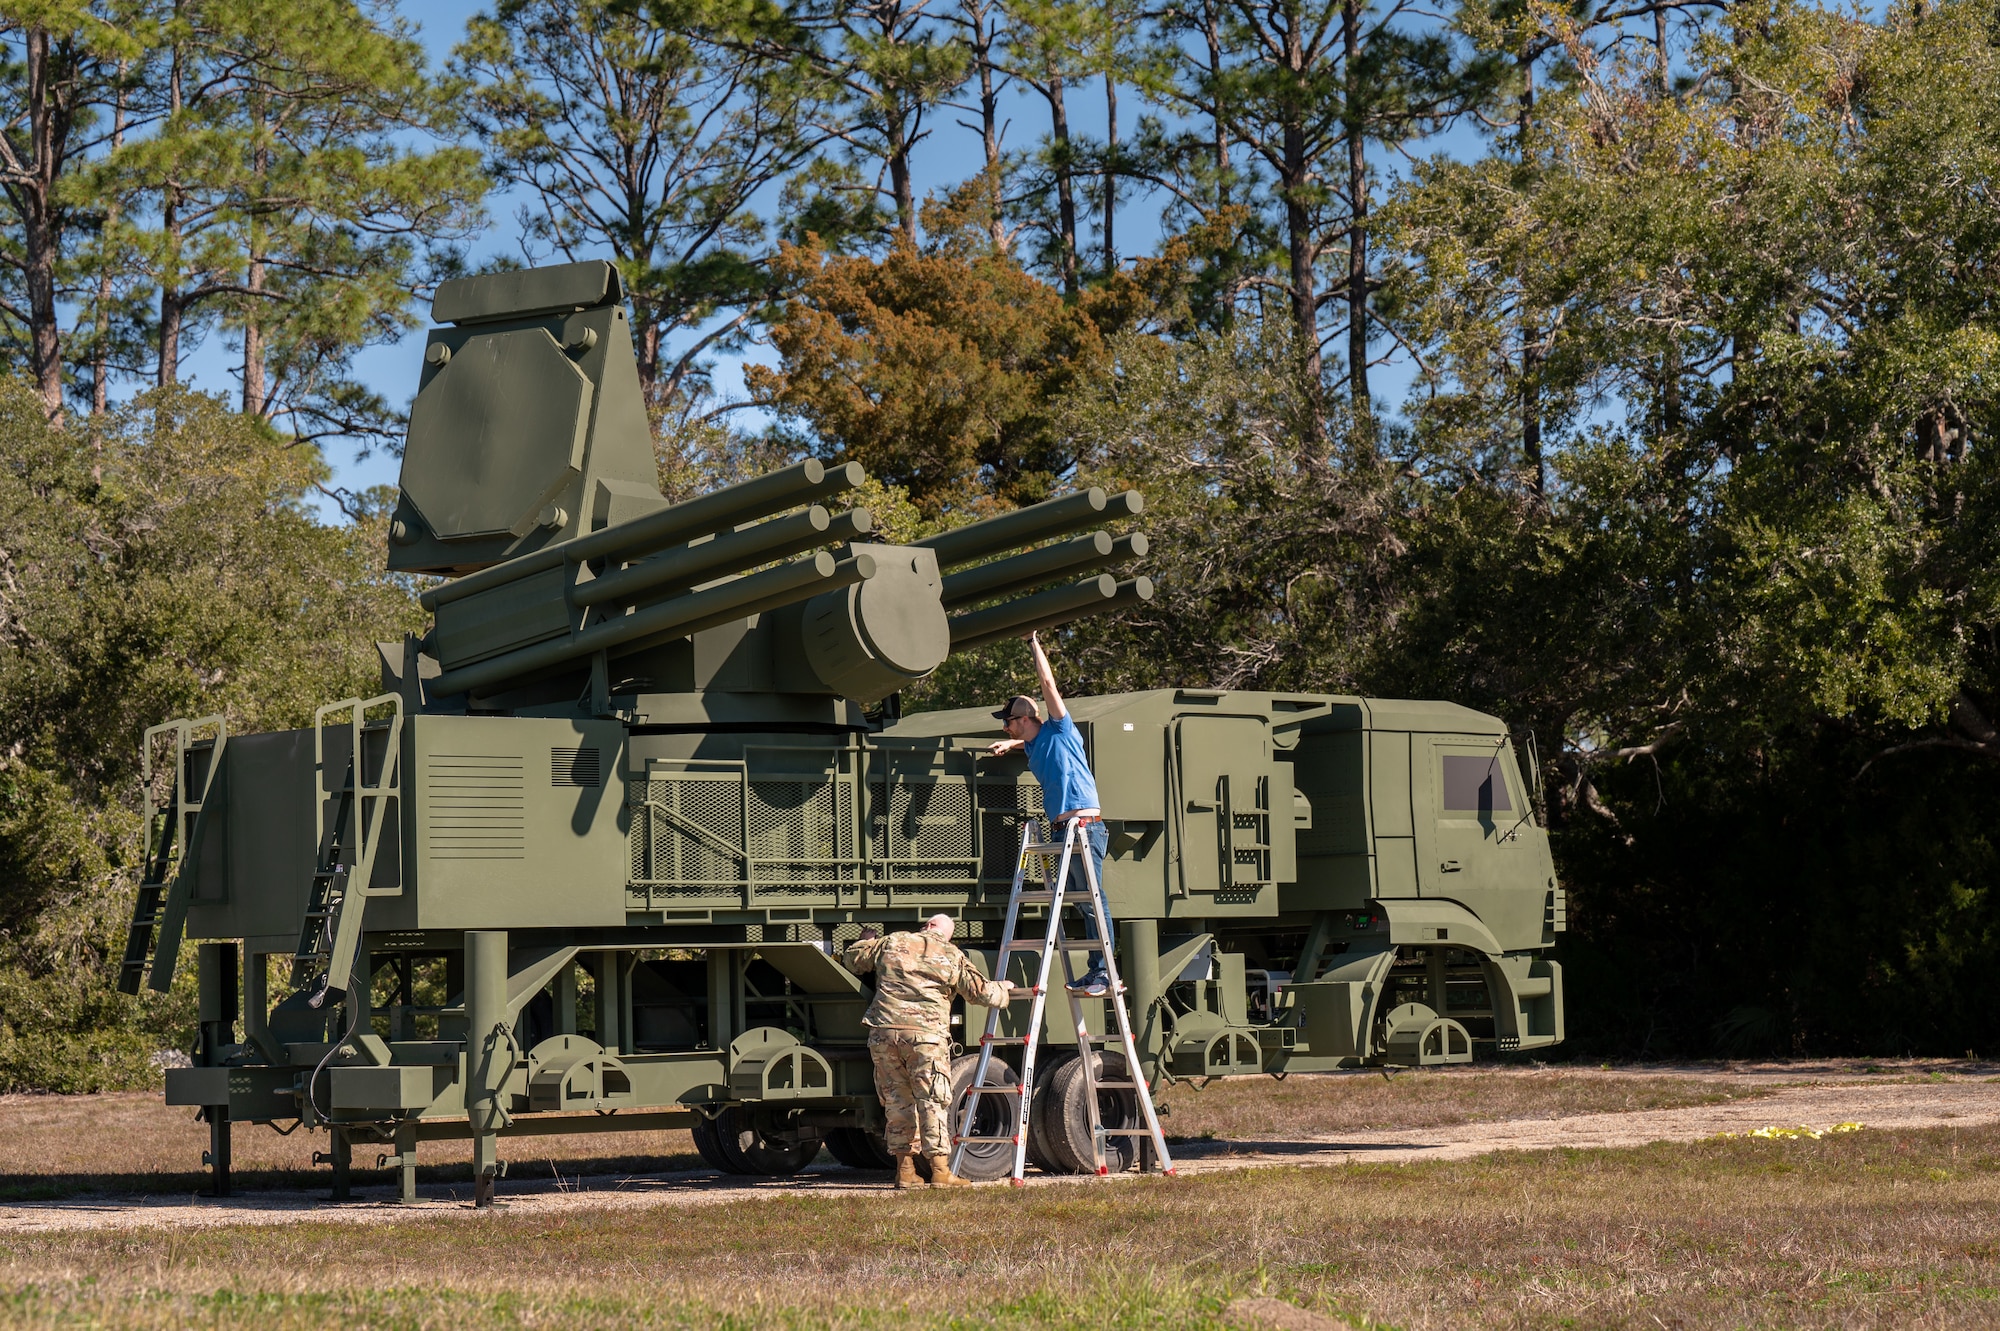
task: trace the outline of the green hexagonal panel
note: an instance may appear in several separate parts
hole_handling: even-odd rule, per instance
[[[464,342],[422,388],[413,406],[401,479],[403,491],[439,538],[448,540],[503,534],[526,535],[536,524],[538,514],[581,472],[592,398],[592,385],[546,330],[538,327],[477,335]]]

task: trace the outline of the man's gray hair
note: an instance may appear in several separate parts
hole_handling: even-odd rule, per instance
[[[925,928],[939,935],[944,939],[948,941],[953,937],[955,922],[953,918],[947,914],[940,913],[932,916],[925,922]]]

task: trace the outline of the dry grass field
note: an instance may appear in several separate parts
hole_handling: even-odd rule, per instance
[[[1471,1123],[1689,1107],[1768,1095],[1780,1084],[1776,1079],[1758,1085],[1739,1078],[1623,1073],[1607,1076],[1595,1069],[1573,1070],[1552,1067],[1526,1071],[1449,1070],[1399,1073],[1391,1079],[1374,1072],[1289,1078],[1279,1083],[1266,1078],[1238,1078],[1214,1082],[1200,1090],[1191,1082],[1178,1083],[1160,1097],[1167,1133],[1178,1138],[1314,1137],[1359,1130],[1436,1128]]]
[[[437,1212],[364,1224],[301,1218],[282,1225],[134,1226],[0,1233],[0,1328],[70,1326],[255,1328],[684,1326],[1210,1328],[1246,1326],[1244,1298],[1274,1299],[1301,1310],[1298,1325],[1421,1328],[1950,1328],[2000,1325],[2000,1124],[1854,1133],[1813,1140],[1716,1139],[1624,1149],[1511,1152],[1453,1161],[1284,1168],[957,1193],[782,1193],[693,1207]],[[1172,1132],[1184,1138],[1292,1136],[1704,1106],[1763,1094],[1790,1077],[1543,1070],[1246,1081],[1170,1090]],[[190,1193],[204,1133],[187,1115],[137,1097],[0,1099],[0,1185],[17,1197],[66,1195],[87,1211],[91,1192]],[[613,1174],[692,1166],[686,1136],[672,1133],[520,1143],[514,1169]],[[240,1183],[324,1185],[325,1172],[309,1170],[310,1139],[238,1128]],[[454,1172],[463,1147],[438,1146],[438,1177]],[[1963,1095],[1983,1089],[1989,1069],[1953,1078]]]
[[[1227,1305],[1241,1295],[1271,1296],[1355,1327],[1967,1328],[2000,1322],[2000,1129],[1844,1134],[1817,1140],[1722,1140],[1614,1151],[1506,1154],[1453,1163],[1248,1172],[1015,1190],[768,1198],[693,1209],[433,1217],[409,1223],[61,1232],[0,1236],[0,1326],[419,1327],[719,1326],[1197,1328],[1235,1325]]]

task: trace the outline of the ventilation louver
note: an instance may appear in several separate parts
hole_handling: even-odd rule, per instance
[[[593,747],[575,748],[556,747],[551,749],[551,784],[555,786],[598,787],[603,784],[599,750]]]

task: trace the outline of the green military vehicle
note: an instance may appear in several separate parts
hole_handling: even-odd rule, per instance
[[[943,911],[989,970],[1025,824],[1043,812],[1021,758],[987,756],[1000,730],[987,709],[900,715],[898,695],[956,651],[1146,601],[1151,582],[1110,572],[1145,555],[1138,497],[1085,490],[903,547],[872,541],[869,513],[825,507],[862,481],[860,467],[809,461],[674,505],[660,496],[616,270],[591,263],[460,280],[438,292],[391,534],[390,569],[447,578],[423,593],[431,629],[382,646],[382,694],[330,702],[305,730],[236,736],[215,716],[148,731],[149,844],[120,986],[169,985],[185,940],[197,940],[201,1031],[192,1066],[167,1072],[167,1101],[204,1112],[218,1191],[227,1189],[231,1123],[324,1127],[339,1197],[357,1146],[380,1146],[413,1198],[418,1142],[468,1140],[484,1200],[509,1136],[685,1126],[715,1167],[741,1173],[789,1174],[827,1149],[844,1165],[887,1167],[861,1018],[869,993],[836,955],[867,924],[901,928]],[[1565,916],[1533,790],[1500,721],[1447,703],[1187,688],[1072,700],[1113,834],[1104,876],[1148,1080],[1457,1063],[1563,1039],[1561,969],[1548,955]],[[1033,1159],[1047,1170],[1079,1169],[1074,1031],[1054,1022],[1039,1084]],[[1012,1148],[971,1149],[973,1178],[1006,1174]],[[983,1095],[982,1116],[1012,1115],[1005,1096]],[[1137,1107],[1104,1093],[1113,1127]]]

